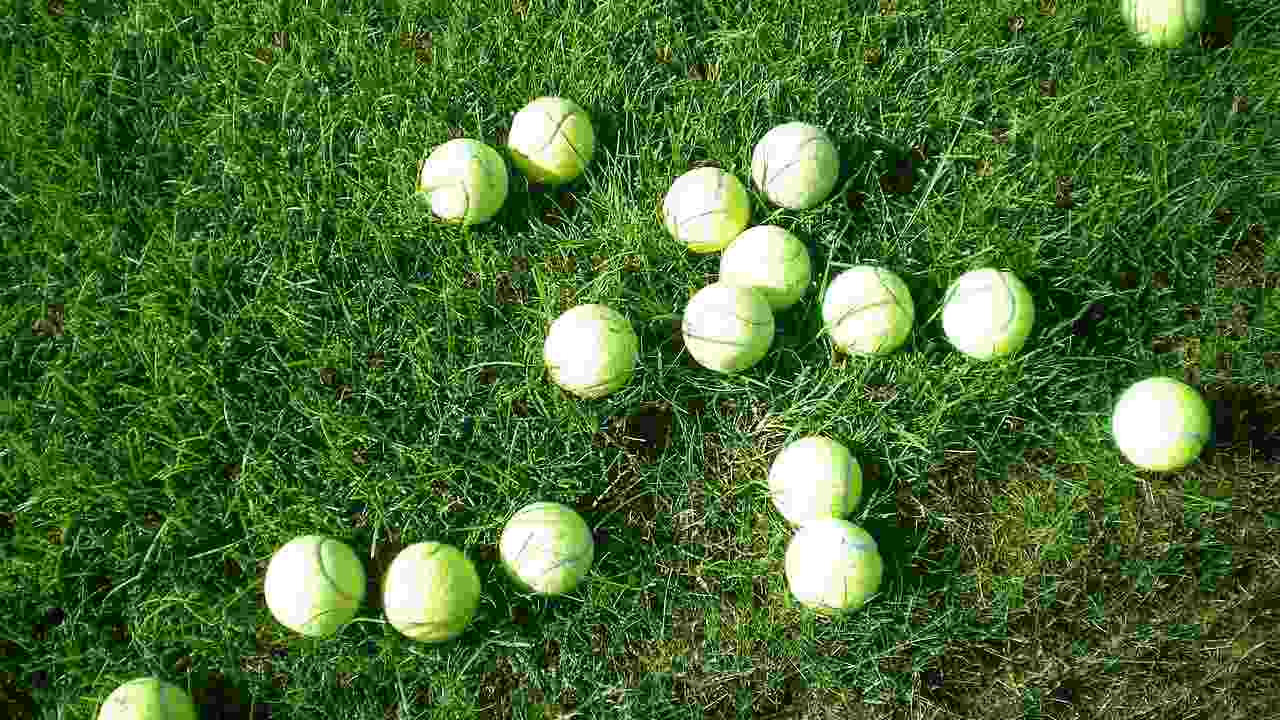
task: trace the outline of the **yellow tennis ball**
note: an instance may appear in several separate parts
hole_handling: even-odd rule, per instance
[[[1143,45],[1164,48],[1172,48],[1182,46],[1189,37],[1198,31],[1206,16],[1205,0],[1120,0],[1121,13],[1130,30]]]
[[[761,293],[774,311],[787,309],[801,299],[811,279],[811,265],[808,250],[798,238],[780,227],[765,225],[750,228],[741,233],[725,248],[720,261],[720,282],[754,289]]]
[[[580,176],[592,159],[595,147],[594,131],[587,112],[573,101],[557,97],[540,97],[529,103],[514,116],[508,136],[508,146],[515,164],[534,182],[550,185],[560,185],[571,181]]]
[[[862,476],[860,465],[843,444],[825,437],[811,436],[799,439],[787,445],[774,460],[768,475],[768,483],[774,505],[790,524],[798,527],[821,518],[845,518],[855,509],[860,499],[862,487]]]
[[[347,545],[333,538],[317,535],[296,537],[278,549],[269,562],[264,581],[264,592],[267,604],[273,616],[284,626],[306,636],[323,637],[335,634],[354,617],[365,595],[366,577],[363,565],[354,551]]]
[[[793,210],[804,210],[816,206],[829,196],[838,179],[840,163],[836,146],[825,130],[809,123],[789,122],[770,129],[753,149],[751,175],[754,183],[774,204]]]
[[[638,339],[629,321],[615,310],[600,304],[584,304],[570,309],[558,317],[551,325],[544,343],[544,362],[554,382],[563,389],[583,398],[598,398],[612,393],[627,383],[634,373],[638,348]]]
[[[410,639],[433,643],[442,642],[455,638],[464,631],[478,607],[481,589],[479,576],[472,562],[457,547],[437,542],[422,542],[405,547],[387,568],[383,581],[383,609],[388,622],[398,631]]]
[[[433,214],[447,222],[469,225],[487,222],[500,210],[508,194],[508,172],[504,160],[492,147],[472,139],[459,138],[437,146],[422,164],[417,190],[429,199]]]
[[[721,250],[746,228],[750,219],[750,202],[746,189],[736,177],[722,170],[712,167],[701,167],[684,173],[675,180],[664,198],[662,209],[662,216],[665,228],[673,238],[685,244],[690,251],[704,254]]]
[[[132,680],[117,687],[102,703],[96,720],[199,720],[194,702],[187,692],[177,686],[153,677]]]
[[[594,543],[591,532],[584,519],[568,506],[552,502],[535,502],[522,508],[511,517],[503,529],[499,543],[499,554],[507,574],[525,590],[544,595],[557,595],[570,592],[576,588],[589,571],[594,558]]]
[[[878,591],[882,579],[883,564],[876,542],[865,530],[842,519],[825,518],[815,520],[800,527],[790,542],[785,555],[785,572],[791,593],[800,603],[825,615],[836,615],[862,607],[868,598]]]
[[[702,288],[690,300],[683,314],[682,333],[686,350],[702,366],[725,374],[740,372],[750,368],[763,358],[771,345],[775,330],[775,321],[768,303],[760,293],[755,290],[717,282]]]
[[[875,266],[857,266],[844,271],[832,280],[825,293],[822,308],[823,321],[833,342],[840,350],[851,355],[869,356],[887,354],[900,347],[908,338],[914,322],[914,305],[908,288],[899,276],[884,268]]]
[[[1188,385],[1168,377],[1152,377],[1133,384],[1120,395],[1114,408],[1111,424],[1114,441],[1125,457],[1137,466],[1148,470],[1169,471],[1181,469],[1196,460],[1209,440],[1212,424],[1208,407],[1200,394]]]
[[[942,317],[943,329],[948,339],[956,349],[974,359],[985,360],[1007,356],[1017,352],[1026,341],[1033,327],[1035,315],[1034,303],[1026,286],[1014,274],[989,268],[985,268],[966,273],[956,280],[946,292]]]

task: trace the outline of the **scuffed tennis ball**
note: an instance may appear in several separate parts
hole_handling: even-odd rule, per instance
[[[550,326],[543,348],[544,361],[553,381],[562,388],[580,397],[589,399],[602,397],[615,391],[627,383],[634,373],[638,348],[638,340],[630,322],[618,312],[604,305],[584,304],[570,309],[558,317]]]
[[[1130,30],[1142,45],[1160,48],[1174,48],[1183,45],[1189,37],[1198,31],[1206,16],[1205,0],[1120,0],[1121,13]]]
[[[750,202],[746,189],[736,177],[722,170],[712,167],[700,167],[685,173],[676,179],[665,196],[661,209],[664,226],[673,238],[685,244],[690,251],[697,253],[709,253],[721,250],[745,229],[750,219]]]
[[[470,225],[487,222],[500,210],[508,194],[508,172],[504,160],[492,147],[472,139],[459,138],[437,146],[422,164],[417,190],[429,199],[433,214],[447,222]]]
[[[518,112],[513,119],[508,136],[508,145],[514,164],[534,182],[550,185],[560,185],[571,181],[580,176],[592,159],[595,147],[594,131],[587,112],[573,101],[557,97],[541,97],[532,101]]]
[[[325,637],[336,633],[354,617],[365,595],[366,577],[363,565],[354,551],[347,545],[333,538],[317,535],[296,537],[278,549],[269,562],[264,581],[264,594],[271,613],[281,624],[304,636]]]
[[[198,720],[196,706],[187,692],[177,686],[155,678],[150,677],[132,680],[117,687],[102,703],[96,720]]]
[[[402,634],[414,640],[433,643],[448,641],[461,634],[471,620],[478,606],[481,588],[478,574],[472,562],[457,547],[437,542],[422,542],[405,547],[395,558],[387,569],[383,581],[383,609],[389,623]]]
[[[1117,446],[1132,463],[1143,469],[1158,471],[1180,470],[1197,459],[1210,437],[1212,425],[1209,410],[1201,395],[1188,385],[1168,377],[1154,377],[1137,382],[1124,391],[1117,400],[1111,420],[1112,433]]]
[[[977,360],[988,360],[1014,354],[1022,347],[1031,332],[1035,316],[1034,302],[1026,286],[1013,274],[988,268],[967,272],[953,283],[946,293],[942,317],[943,329],[948,339],[957,350]]]
[[[822,318],[833,343],[842,351],[851,355],[866,356],[887,354],[901,346],[909,336],[914,320],[914,305],[908,288],[899,276],[884,268],[875,266],[856,266],[845,271],[832,280],[825,293],[822,308]]]
[[[830,195],[838,179],[840,162],[836,146],[825,130],[809,123],[789,122],[770,129],[753,149],[751,175],[754,183],[774,204],[793,210],[809,209],[819,204]]]
[[[760,293],[755,290],[717,282],[703,288],[692,297],[685,309],[682,321],[682,333],[686,350],[702,366],[725,374],[740,372],[750,368],[764,357],[772,343],[775,330],[775,321],[768,303]]]
[[[836,615],[862,607],[868,598],[878,591],[882,579],[883,564],[876,542],[865,530],[842,519],[826,518],[812,521],[799,528],[791,540],[785,555],[785,572],[791,593],[800,603],[825,615]]]
[[[577,587],[588,572],[594,559],[594,543],[591,532],[584,519],[568,506],[552,502],[535,502],[522,508],[511,517],[504,528],[499,541],[499,553],[504,567],[510,577],[525,590],[544,595],[557,595],[570,592]]]
[[[787,521],[794,526],[801,526],[817,519],[846,517],[855,509],[860,499],[862,487],[862,476],[860,465],[843,444],[825,437],[812,436],[799,439],[786,446],[775,459],[768,474],[768,483],[774,505]]]
[[[721,257],[719,281],[727,284],[752,288],[761,293],[774,311],[783,310],[795,304],[803,295],[811,279],[811,265],[808,250],[798,238],[780,227],[766,225],[749,228],[737,236],[725,249]]]

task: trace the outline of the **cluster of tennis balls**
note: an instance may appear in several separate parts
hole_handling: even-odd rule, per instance
[[[447,222],[470,225],[486,222],[497,214],[507,199],[509,188],[507,167],[501,155],[492,147],[474,139],[458,138],[437,146],[423,161],[416,189],[429,200],[433,214]],[[555,186],[572,181],[582,173],[594,154],[595,139],[593,127],[586,112],[573,101],[556,97],[540,97],[530,102],[514,116],[508,135],[507,148],[513,163],[534,183]]]
[[[263,588],[268,608],[279,623],[300,634],[315,637],[331,637],[354,618],[365,595],[366,577],[363,565],[349,545],[325,536],[311,535],[294,538],[276,551],[267,568]],[[454,639],[468,626],[478,606],[481,584],[475,565],[459,548],[439,542],[421,542],[404,547],[387,567],[381,582],[382,608],[389,624],[410,639],[434,643]],[[508,576],[524,591],[545,595],[559,595],[575,589],[594,561],[594,542],[588,524],[572,508],[553,502],[534,502],[515,512],[503,528],[498,546],[501,563]]]
[[[721,252],[719,280],[695,292],[686,305],[681,326],[685,348],[700,365],[723,374],[746,371],[765,357],[775,337],[775,315],[799,302],[813,279],[807,247],[790,231],[774,225],[750,226],[750,199],[742,181],[716,167],[699,167],[676,178],[661,203],[660,214],[665,230],[692,253]],[[621,313],[605,305],[591,304],[570,308],[551,324],[544,345],[544,360],[554,382],[581,398],[599,398],[626,385],[635,370],[638,342],[633,327]],[[906,342],[915,321],[915,308],[909,291],[900,277],[884,267],[861,265],[838,274],[827,287],[820,310],[826,330],[838,348],[851,355],[870,356],[890,353]],[[961,276],[947,291],[942,314],[943,330],[956,349],[978,360],[988,360],[1017,353],[1029,336],[1036,312],[1029,291],[1013,274],[992,269],[979,269]],[[770,129],[753,148],[751,180],[773,204],[797,211],[813,208],[829,197],[840,175],[837,147],[825,130],[805,122],[789,122]]]
[[[309,637],[332,637],[355,617],[366,594],[366,573],[361,561],[351,546],[330,537],[309,535],[295,538],[278,549],[269,561],[264,580],[264,596],[274,618],[290,630]],[[459,548],[439,542],[421,542],[404,547],[385,570],[381,585],[383,611],[389,624],[410,639],[434,644],[455,638],[466,629],[478,607],[482,584],[474,564]],[[504,527],[499,540],[499,557],[506,574],[521,590],[542,595],[558,595],[572,591],[583,580],[594,560],[594,541],[587,523],[572,508],[553,502],[534,502],[515,512]],[[121,685],[102,703],[97,720],[196,720],[196,709],[189,695],[180,688],[155,678],[140,678]]]

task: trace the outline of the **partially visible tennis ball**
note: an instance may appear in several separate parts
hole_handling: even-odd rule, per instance
[[[834,615],[861,608],[868,598],[878,591],[882,579],[883,564],[876,542],[865,530],[842,519],[825,518],[815,520],[800,527],[791,540],[785,555],[785,572],[791,593],[802,604],[823,614]]]
[[[500,210],[508,194],[508,172],[504,160],[492,147],[472,139],[459,138],[437,146],[423,163],[417,189],[429,199],[433,214],[447,222],[469,225],[487,222]]]
[[[914,320],[914,305],[908,288],[898,275],[884,268],[875,266],[857,266],[844,271],[832,280],[825,293],[822,308],[823,321],[836,347],[848,354],[866,356],[887,354],[901,346],[910,334]]]
[[[829,196],[838,179],[840,162],[836,146],[825,130],[809,123],[789,122],[770,129],[753,149],[751,174],[754,184],[775,204],[793,210],[804,210],[816,206]]]
[[[1026,286],[1012,273],[986,268],[965,273],[953,283],[946,293],[942,317],[943,329],[948,339],[956,349],[974,359],[985,360],[1012,355],[1022,347],[1031,332],[1035,316],[1034,302]]]
[[[725,248],[720,261],[720,282],[755,289],[761,293],[774,311],[783,310],[795,304],[803,295],[811,279],[811,265],[808,250],[798,238],[780,227],[765,225],[750,228],[741,233]]]
[[[508,146],[515,164],[534,182],[550,185],[558,185],[572,181],[581,175],[594,155],[595,141],[593,127],[585,110],[572,101],[557,97],[541,97],[532,101],[517,113],[513,119],[508,136]]]
[[[457,547],[437,542],[422,542],[405,547],[394,559],[387,569],[383,581],[383,609],[389,623],[403,635],[417,641],[436,643],[453,639],[464,631],[478,607],[481,588],[479,576],[472,562]]]
[[[582,398],[599,398],[615,391],[627,383],[634,371],[638,347],[638,339],[629,321],[615,310],[600,304],[584,304],[570,309],[558,317],[550,327],[543,348],[544,361],[553,381],[562,388]]]
[[[1125,22],[1141,44],[1152,47],[1173,48],[1183,45],[1188,37],[1196,33],[1206,17],[1205,0],[1120,0],[1120,9]]]
[[[721,250],[746,228],[750,218],[750,202],[746,189],[736,177],[722,170],[712,167],[700,167],[685,173],[676,179],[665,196],[662,207],[662,216],[665,227],[672,237],[685,244],[690,251],[697,253],[709,253]]]
[[[1188,385],[1168,377],[1152,377],[1133,384],[1121,394],[1114,408],[1111,424],[1114,440],[1124,456],[1137,466],[1148,470],[1163,471],[1179,470],[1196,460],[1209,440],[1212,424],[1208,407],[1200,394]]]
[[[177,686],[153,677],[132,680],[117,687],[102,703],[97,716],[97,720],[199,720],[194,702],[187,692]]]
[[[269,562],[264,579],[264,592],[267,604],[274,617],[283,625],[305,636],[323,637],[335,634],[354,617],[365,595],[366,577],[363,565],[354,551],[347,545],[335,539],[318,535],[296,537],[278,549]]]
[[[568,593],[577,587],[591,567],[594,557],[594,543],[591,532],[584,519],[568,506],[552,502],[536,502],[519,509],[505,525],[499,540],[499,553],[504,567],[511,578],[524,589],[538,594],[553,595]]]
[[[760,293],[755,290],[717,282],[702,288],[690,300],[683,313],[682,333],[686,350],[702,366],[725,374],[740,372],[750,368],[765,356],[773,340],[775,329],[774,317],[768,303]]]
[[[820,518],[845,518],[856,508],[861,496],[862,476],[860,465],[843,444],[825,437],[813,436],[801,438],[787,445],[774,460],[768,475],[768,483],[774,505],[790,524],[798,527]]]

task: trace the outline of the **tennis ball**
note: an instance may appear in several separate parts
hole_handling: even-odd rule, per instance
[[[942,322],[946,336],[957,350],[975,359],[986,360],[1010,355],[1018,351],[1028,338],[1034,322],[1035,312],[1033,300],[1025,285],[1011,273],[985,268],[966,273],[956,280],[947,291],[944,303]]]
[[[117,687],[102,703],[96,720],[199,720],[195,704],[187,692],[177,686],[155,678],[150,677],[132,680]]]
[[[470,225],[486,222],[500,210],[508,194],[508,174],[506,165],[498,152],[491,147],[475,140],[462,138],[449,141],[436,147],[422,165],[417,190],[427,197],[436,216],[447,222]]]
[[[1112,433],[1118,447],[1127,459],[1139,467],[1149,470],[1164,471],[1178,470],[1192,463],[1200,454],[1211,434],[1211,419],[1207,405],[1199,393],[1184,383],[1165,377],[1153,377],[1135,383],[1122,393],[1116,403],[1111,421]]]
[[[883,572],[883,563],[875,540],[865,530],[842,519],[822,518],[811,521],[798,529],[789,544],[785,556],[785,573],[791,593],[802,604],[826,615],[835,615],[860,608],[879,588]]]
[[[1141,44],[1159,48],[1172,48],[1182,46],[1189,36],[1197,32],[1206,16],[1205,0],[1120,0],[1120,9],[1125,22]]]
[[[787,445],[774,460],[768,475],[768,483],[774,505],[791,525],[800,526],[819,518],[845,518],[855,509],[860,499],[862,486],[862,473],[857,461],[843,444],[822,436],[803,437]]]
[[[558,317],[550,327],[543,348],[544,362],[554,382],[563,389],[580,397],[590,399],[608,395],[626,384],[633,374],[638,350],[638,339],[629,321],[615,310],[600,304],[584,304],[570,309]]]
[[[535,502],[522,508],[513,515],[503,529],[499,543],[499,553],[506,572],[516,583],[526,590],[545,595],[558,595],[572,591],[588,573],[594,558],[594,544],[591,532],[584,519],[568,506],[552,502]]]
[[[900,347],[910,334],[914,320],[914,306],[909,290],[899,276],[884,268],[873,266],[857,266],[844,271],[832,280],[825,293],[822,306],[823,321],[835,345],[846,354],[867,356],[887,354]]]
[[[534,182],[550,185],[559,185],[572,181],[582,174],[594,155],[595,141],[593,127],[585,110],[572,101],[557,97],[541,97],[532,101],[518,112],[513,119],[508,136],[508,146],[514,163]]]
[[[807,249],[794,235],[779,227],[766,225],[749,228],[741,233],[725,248],[720,261],[720,282],[758,290],[774,311],[786,309],[795,304],[803,295],[811,279],[811,264]]]
[[[690,300],[683,314],[682,331],[685,347],[693,358],[704,367],[723,373],[736,373],[752,367],[767,353],[774,337],[775,321],[768,303],[760,293],[755,290],[717,282],[702,288]]]
[[[353,618],[365,596],[367,578],[361,561],[349,546],[335,539],[318,535],[296,537],[278,549],[270,560],[264,579],[264,592],[267,604],[273,616],[283,625],[305,636],[322,637],[333,635]]]
[[[407,546],[396,556],[386,570],[383,581],[383,609],[389,623],[402,634],[414,640],[433,643],[447,641],[461,634],[472,618],[479,604],[480,580],[473,563],[456,547],[438,542],[424,542]]]
[[[774,204],[793,210],[804,210],[816,206],[829,196],[838,179],[840,162],[835,144],[825,130],[809,123],[790,122],[772,128],[762,137],[753,150],[751,175],[754,183]]]
[[[700,167],[685,173],[676,179],[665,196],[662,207],[662,216],[665,227],[672,237],[685,244],[690,251],[704,254],[722,250],[747,227],[750,217],[749,197],[745,188],[737,178],[722,170],[712,167]]]

